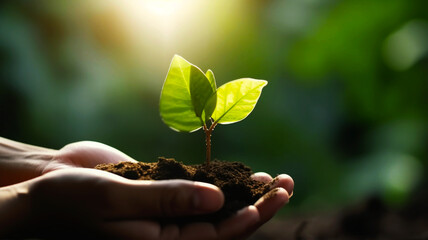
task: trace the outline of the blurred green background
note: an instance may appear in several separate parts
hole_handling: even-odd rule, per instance
[[[244,162],[256,171],[265,171],[271,174],[288,173],[294,178],[296,185],[292,204],[286,208],[290,214],[330,210],[361,200],[370,195],[379,195],[392,206],[404,205],[414,189],[424,185],[428,160],[428,3],[422,0],[346,0],[233,0],[202,1],[198,0],[102,0],[68,1],[43,0],[31,1],[2,1],[0,11],[0,136],[27,143],[58,149],[68,143],[83,140],[99,141],[117,148],[140,161],[156,161],[158,156],[174,157],[187,164],[204,162],[204,132],[180,133],[172,131],[161,121],[158,108],[160,92],[173,54],[178,54],[205,70],[213,69],[219,85],[236,78],[249,77],[269,80],[253,113],[245,120],[235,124],[218,126],[213,135],[213,157],[222,160]]]

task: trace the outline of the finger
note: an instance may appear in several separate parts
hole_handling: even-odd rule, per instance
[[[248,229],[244,236],[246,238],[250,236],[254,232],[262,225],[272,218],[275,214],[281,207],[287,203],[289,198],[286,190],[282,188],[277,188],[272,190],[256,202],[255,205],[259,214],[259,221],[258,221],[250,227]]]
[[[289,193],[290,197],[292,196],[294,188],[294,181],[289,175],[285,174],[280,174],[273,179],[270,184],[271,189],[274,189],[280,187],[284,189]]]
[[[255,173],[251,176],[254,180],[262,182],[267,184],[268,183],[272,181],[272,177],[268,174],[264,172],[258,172],[256,173]]]
[[[156,239],[163,240],[173,240],[178,239],[178,238],[180,234],[180,230],[178,226],[174,224],[170,224],[165,226],[164,226],[161,231],[160,236]]]
[[[193,223],[185,226],[181,229],[176,225],[172,224],[161,227],[158,223],[151,221],[136,220],[132,221],[116,221],[104,223],[101,225],[100,230],[108,239],[127,239],[131,240],[135,239],[139,239],[143,240],[150,239],[168,240],[169,239],[192,240],[197,240],[202,239],[207,240],[211,240],[219,239],[214,225],[207,223]]]
[[[191,215],[214,212],[222,207],[224,202],[224,198],[223,194],[219,188],[213,185],[205,183],[180,180],[142,181],[134,181],[123,179],[128,183],[124,186],[118,185],[112,194],[114,204],[111,205],[117,208],[111,212],[111,217],[156,217],[160,218],[184,216]]]
[[[288,192],[284,189],[280,187],[272,190],[266,194],[261,198],[254,204],[255,206],[258,210],[260,217],[259,225],[256,227],[258,227],[263,224],[274,216],[277,211],[289,201],[289,197]]]
[[[221,223],[217,228],[218,235],[218,239],[240,239],[247,235],[250,230],[251,232],[256,224],[260,221],[260,217],[258,209],[254,206],[249,206],[242,209],[237,214],[226,220]]]
[[[159,239],[161,232],[161,227],[158,222],[139,220],[131,220],[127,221],[114,221],[102,223],[99,227],[100,231],[104,235],[109,239],[113,239],[140,240]]]
[[[198,239],[211,240],[218,239],[216,229],[214,225],[210,223],[207,223],[199,222],[197,223],[192,223],[187,225],[182,228],[181,232],[180,239],[185,240],[200,240]]]

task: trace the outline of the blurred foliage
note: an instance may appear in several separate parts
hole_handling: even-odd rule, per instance
[[[299,212],[326,210],[361,199],[370,194],[379,194],[392,204],[403,204],[412,192],[426,180],[428,131],[428,14],[426,1],[390,0],[271,0],[246,1],[146,0],[30,1],[2,1],[0,11],[0,136],[24,142],[58,149],[72,141],[93,140],[109,144],[142,161],[155,161],[157,156],[173,157],[186,163],[201,163],[204,159],[204,140],[202,132],[183,134],[172,131],[161,121],[158,108],[160,92],[172,55],[179,54],[202,68],[214,70],[219,85],[231,80],[243,77],[266,79],[270,82],[254,111],[246,121],[216,129],[213,138],[213,157],[230,161],[242,161],[259,171],[290,174],[296,181],[295,194],[288,209]]]

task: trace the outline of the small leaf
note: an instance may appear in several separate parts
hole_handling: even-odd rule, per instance
[[[160,111],[163,121],[174,130],[189,132],[198,130],[210,117],[215,106],[209,106],[206,111],[206,105],[210,97],[215,94],[215,87],[213,90],[213,84],[214,76],[211,72],[210,79],[197,67],[176,54],[172,61],[166,78],[162,90],[160,102]]]
[[[259,80],[247,78],[243,78],[229,82],[223,85],[217,89],[216,95],[216,107],[212,115],[212,117],[216,123],[228,124],[240,121],[244,119],[251,113],[255,106],[260,96],[262,89],[268,82],[264,80]],[[215,101],[212,96],[208,102]]]
[[[205,121],[205,123],[209,121],[214,110],[216,106],[217,97],[216,96],[216,88],[217,90],[214,74],[210,68],[206,73],[207,78],[209,81],[213,90],[213,92],[211,95],[204,108],[203,117],[203,118]]]
[[[190,87],[190,73],[192,65],[183,58],[177,55],[175,55],[172,60],[169,70],[162,89],[160,101],[160,113],[163,121],[174,130],[189,132],[197,130],[202,126],[200,117],[196,115],[191,96]]]
[[[209,81],[214,92],[216,91],[217,87],[216,88],[216,83],[215,79],[214,74],[211,69],[208,69],[206,73],[207,74],[205,74]]]
[[[209,122],[214,111],[216,107],[217,99],[217,94],[218,93],[214,92],[209,99],[206,104],[204,109],[202,117],[205,121],[204,123]]]
[[[196,116],[201,117],[205,106],[208,100],[215,91],[212,87],[211,83],[207,77],[200,69],[193,65],[190,65],[190,79],[189,84],[190,94],[192,102]],[[205,119],[200,119],[205,122]]]

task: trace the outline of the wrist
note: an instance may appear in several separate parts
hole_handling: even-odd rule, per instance
[[[13,141],[0,137],[0,187],[15,184],[21,182],[40,176],[47,165],[53,158],[57,151],[50,149],[33,146]]]
[[[0,237],[14,237],[20,235],[25,232],[25,229],[30,218],[30,199],[29,194],[28,187],[31,181],[28,181],[6,187],[0,188],[0,227]]]

